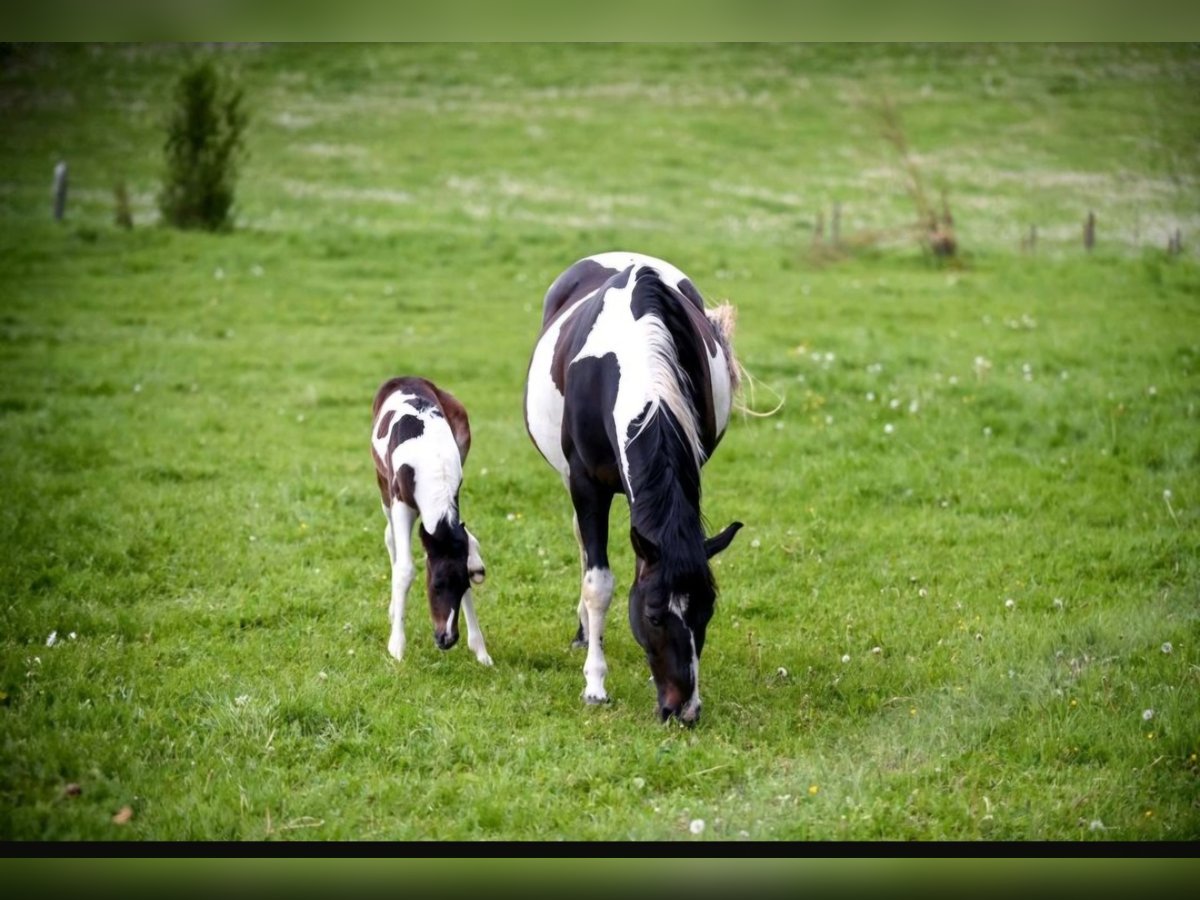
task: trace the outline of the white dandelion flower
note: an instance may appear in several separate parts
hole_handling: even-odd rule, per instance
[[[694,819],[689,824],[689,831],[694,835],[700,835],[705,830],[706,824],[703,819]]]
[[[1005,607],[1010,610],[1014,608],[1016,604],[1014,599],[1010,598],[1006,598],[1005,603]]]
[[[850,662],[851,658],[849,654],[844,654],[841,658],[841,663],[845,664]]]
[[[49,635],[46,641],[46,647],[53,647],[57,642],[57,631],[53,630]]]
[[[1161,653],[1168,654],[1172,653],[1173,649],[1171,642],[1164,642],[1161,647]]]
[[[892,423],[888,423],[884,425],[884,433],[889,435],[894,433],[895,429],[894,425]]]
[[[1143,711],[1142,716],[1143,721],[1149,721],[1154,718],[1155,712],[1152,708],[1148,708]]]

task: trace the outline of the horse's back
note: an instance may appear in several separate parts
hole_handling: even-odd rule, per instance
[[[457,399],[424,378],[406,376],[389,379],[378,390],[374,401],[371,439],[385,505],[398,499],[415,508],[437,506],[439,510],[456,495],[462,479],[462,465],[470,444],[469,426],[465,409]]]
[[[629,251],[609,251],[582,258],[571,265],[552,283],[544,298],[542,324],[544,328],[564,309],[593,294],[622,272],[631,267],[647,266],[658,271],[662,279],[676,289],[699,310],[704,311],[704,300],[688,276],[672,264],[656,257]]]
[[[547,461],[565,477],[569,468],[562,444],[572,438],[563,425],[566,405],[580,406],[568,419],[600,413],[614,419],[611,443],[625,444],[630,424],[651,404],[657,407],[664,379],[654,374],[655,340],[645,313],[664,324],[674,348],[669,355],[688,365],[683,369],[695,410],[694,418],[701,436],[702,457],[706,457],[720,439],[728,420],[730,390],[728,357],[706,312],[703,298],[686,274],[663,259],[631,252],[606,252],[576,261],[557,278],[545,294],[542,332],[533,353],[526,388],[526,425],[532,440]],[[652,308],[638,299],[649,294],[656,298]]]

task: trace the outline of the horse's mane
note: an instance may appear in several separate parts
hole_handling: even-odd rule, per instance
[[[700,469],[705,457],[698,421],[700,380],[705,368],[699,354],[704,352],[704,341],[693,333],[691,321],[679,298],[651,268],[640,269],[632,297],[650,358],[650,401],[641,415],[629,425],[626,448],[638,461],[637,472],[630,471],[631,525],[660,549],[660,573],[670,591],[694,594],[705,584],[712,591],[712,577],[704,550],[704,530],[700,512],[701,489]]]
[[[650,375],[650,406],[643,418],[643,428],[656,418],[664,406],[672,414],[668,419],[680,432],[680,438],[693,457],[698,471],[706,456],[699,428],[699,410],[701,406],[697,393],[700,388],[689,373],[695,373],[698,378],[706,369],[700,356],[704,346],[703,339],[698,340],[683,304],[688,303],[663,282],[656,270],[644,266],[636,273],[631,302],[641,315],[636,319],[648,356]]]

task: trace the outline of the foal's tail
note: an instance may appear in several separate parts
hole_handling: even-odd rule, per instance
[[[706,316],[716,328],[730,362],[731,390],[734,396],[734,406],[741,414],[759,417],[769,417],[782,409],[784,402],[783,396],[768,386],[764,385],[778,400],[777,404],[770,410],[762,412],[753,409],[758,380],[741,364],[734,351],[733,338],[736,326],[737,310],[731,303],[725,301],[713,308],[705,309]],[[749,403],[746,402],[743,385],[748,386],[749,392]]]

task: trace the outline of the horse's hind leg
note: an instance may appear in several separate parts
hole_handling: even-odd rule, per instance
[[[587,608],[582,592],[577,607],[578,628],[571,642],[571,649],[586,648],[588,643],[587,630]],[[581,580],[585,577],[588,569],[587,560],[583,539],[580,533],[577,513],[573,515],[573,527],[580,553]]]
[[[603,683],[608,671],[603,649],[603,636],[606,615],[612,600],[614,582],[607,556],[607,546],[609,515],[613,494],[584,475],[572,475],[569,480],[578,536],[584,560],[580,607],[581,619],[580,630],[587,636],[587,656],[583,670],[585,677],[584,699],[589,703],[602,703],[609,700]]]

